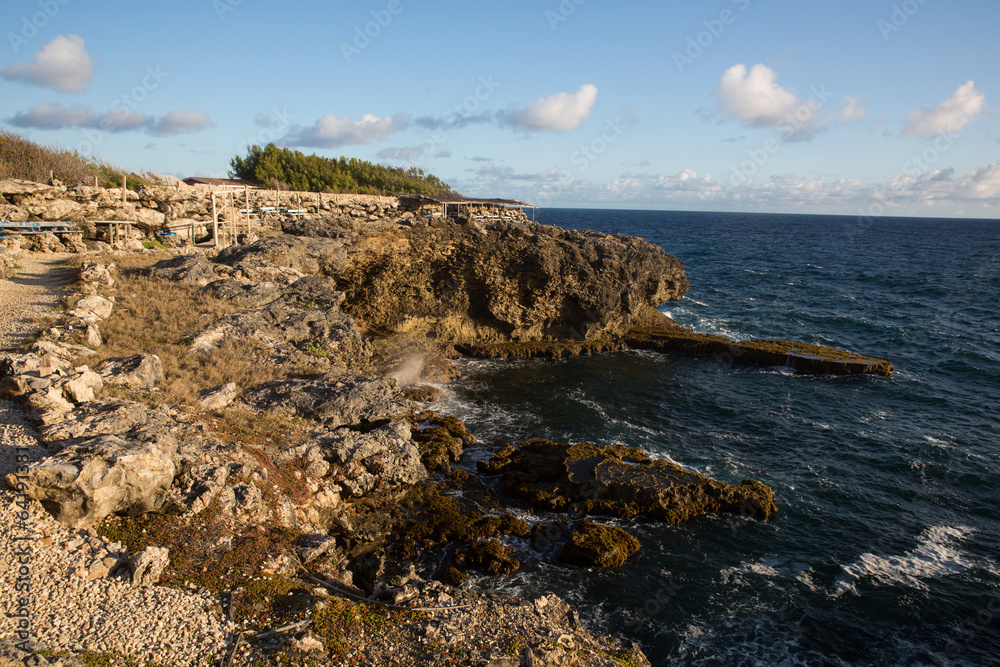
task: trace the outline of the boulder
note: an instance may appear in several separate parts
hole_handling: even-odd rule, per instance
[[[151,354],[141,354],[121,359],[109,359],[97,368],[106,384],[136,388],[154,386],[164,379],[162,362],[158,356]]]
[[[100,394],[103,389],[103,381],[100,375],[92,371],[88,370],[67,381],[63,387],[64,394],[75,404],[79,404],[92,401]]]
[[[621,528],[605,526],[589,521],[583,521],[571,534],[569,540],[560,553],[559,559],[564,562],[585,567],[620,567],[632,555],[640,550],[640,543],[636,538]]]
[[[152,266],[141,270],[139,274],[158,280],[167,280],[205,286],[217,278],[211,262],[203,254],[194,254],[192,255],[184,255],[162,260]]]
[[[70,312],[71,315],[78,317],[86,321],[94,319],[99,320],[104,320],[111,316],[114,305],[111,301],[100,296],[92,295],[83,298],[79,300],[74,308]]]
[[[428,473],[421,461],[420,452],[412,439],[409,424],[404,420],[399,420],[366,432],[355,431],[345,428],[319,436],[318,441],[327,459],[336,464],[336,473],[330,478],[340,484],[345,495],[358,496],[366,495],[383,485],[395,486],[403,484],[412,484],[427,477]]]
[[[128,566],[131,572],[133,586],[142,587],[156,585],[165,570],[169,565],[169,549],[161,547],[148,546],[143,551],[129,559]]]
[[[4,179],[0,181],[0,195],[24,195],[44,192],[51,189],[50,186],[36,182],[19,179]]]
[[[654,460],[641,450],[624,446],[601,446],[590,443],[571,445],[533,439],[518,446],[509,446],[486,461],[476,463],[483,473],[502,475],[503,492],[528,503],[534,508],[556,511],[606,515],[627,518],[640,515],[675,523],[706,513],[732,513],[766,519],[777,511],[773,503],[774,491],[758,481],[746,480],[736,487],[684,469],[668,460]]]
[[[292,379],[269,384],[244,394],[244,400],[254,408],[291,416],[295,415],[314,420],[331,429],[345,426],[372,425],[382,421],[391,421],[407,415],[413,411],[413,404],[399,393],[394,380],[364,376],[353,376],[331,373],[315,377]]]
[[[307,238],[285,235],[279,235],[261,239],[247,246],[232,246],[221,251],[217,257],[217,261],[235,267],[247,262],[252,265],[263,261],[277,266],[290,268],[307,275],[323,274],[333,275],[347,266],[348,256],[345,242],[341,239],[319,238]]]
[[[204,391],[199,401],[206,410],[220,410],[230,405],[236,398],[239,392],[239,387],[234,383],[229,383]]]
[[[210,283],[203,288],[204,293],[214,298],[232,303],[243,308],[254,309],[264,306],[282,297],[282,289],[278,284],[267,282],[249,284],[231,279],[222,279]]]
[[[28,207],[28,211],[46,221],[72,221],[81,218],[82,207],[78,203],[71,200],[63,199],[56,199],[58,200],[48,201],[38,207]],[[39,210],[31,210],[36,208]]]
[[[58,454],[29,465],[27,471],[18,477],[8,476],[8,483],[25,485],[19,487],[31,498],[37,500],[61,523],[75,529],[89,527],[112,513],[122,513],[134,516],[159,509],[164,503],[177,470],[178,441],[172,435],[157,431],[140,431],[125,436],[103,435],[79,441],[66,447]]]

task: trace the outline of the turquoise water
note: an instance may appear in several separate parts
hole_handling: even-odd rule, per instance
[[[640,538],[644,549],[624,567],[607,571],[570,570],[520,544],[524,569],[512,577],[482,582],[499,590],[531,594],[554,592],[578,604],[601,628],[639,641],[656,665],[1000,665],[1000,248],[1000,222],[695,213],[542,209],[541,223],[642,236],[683,260],[693,285],[685,299],[662,306],[680,323],[704,331],[742,337],[779,337],[841,347],[888,359],[897,367],[893,378],[796,376],[783,368],[734,368],[716,360],[695,360],[631,352],[557,361],[461,362],[465,378],[454,386],[448,405],[482,441],[470,458],[483,458],[504,445],[532,437],[629,444],[731,483],[754,477],[775,488],[779,514],[767,523],[736,517],[705,517],[675,527],[644,520],[618,522]]]

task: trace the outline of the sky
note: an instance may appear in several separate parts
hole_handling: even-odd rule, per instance
[[[433,173],[466,196],[516,198],[539,206],[1000,218],[1000,3],[995,0],[782,0],[635,1],[563,0],[458,2],[450,0],[365,0],[361,2],[210,0],[172,2],[85,2],[81,0],[5,0],[0,10],[0,127],[134,171],[226,177],[231,158],[268,143],[330,157],[348,156]]]

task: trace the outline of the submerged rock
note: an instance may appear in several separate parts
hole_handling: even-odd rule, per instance
[[[502,475],[504,492],[537,508],[552,511],[610,515],[624,518],[641,515],[674,523],[705,513],[733,513],[766,519],[777,510],[773,502],[774,491],[758,481],[745,480],[737,487],[688,471],[669,461],[652,459],[642,450],[621,446],[600,446],[590,443],[571,445],[542,440],[524,442],[520,447],[509,446],[486,461],[477,462],[483,473]]]
[[[631,555],[640,551],[640,544],[638,540],[622,528],[605,526],[589,521],[583,521],[571,534],[569,540],[559,555],[560,560],[567,563],[588,567],[595,566],[605,568],[622,566]]]

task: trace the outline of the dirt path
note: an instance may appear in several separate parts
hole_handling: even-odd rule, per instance
[[[46,324],[45,319],[62,310],[61,299],[65,294],[64,287],[75,281],[77,272],[67,264],[75,255],[65,253],[43,254],[25,253],[17,262],[21,267],[14,278],[0,281],[0,350],[13,350],[29,343]]]

